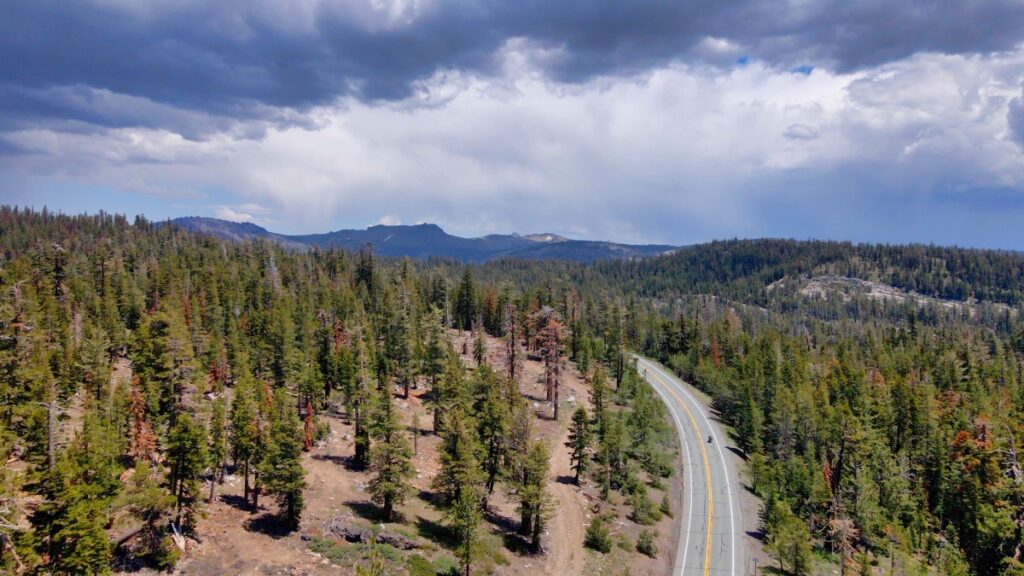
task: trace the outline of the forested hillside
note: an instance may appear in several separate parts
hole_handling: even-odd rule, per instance
[[[860,322],[903,322],[913,316],[917,322],[933,326],[963,323],[983,324],[1005,335],[1014,332],[1024,300],[1024,253],[915,245],[905,246],[868,245],[834,242],[761,239],[718,241],[679,249],[671,254],[651,258],[596,262],[590,265],[571,262],[536,262],[508,258],[481,266],[479,275],[489,281],[510,281],[522,286],[577,287],[584,292],[604,295],[648,308],[676,304],[697,295],[711,296],[734,304],[776,311],[801,324],[806,316],[828,321],[849,320]],[[808,284],[822,278],[843,281],[869,282],[892,288],[905,297],[879,298],[864,294],[824,294],[824,298],[808,294]]]
[[[415,267],[408,261],[380,261],[371,252],[315,251],[296,253],[266,240],[241,244],[106,214],[73,217],[3,208],[0,215],[0,454],[6,462],[0,487],[0,570],[9,573],[83,574],[169,569],[218,539],[200,529],[207,512],[236,521],[235,508],[253,516],[226,529],[259,534],[304,534],[289,540],[349,571],[436,573],[489,571],[515,554],[527,559],[516,568],[524,573],[550,548],[547,526],[566,508],[582,509],[585,489],[602,503],[589,544],[599,556],[612,552],[608,525],[627,517],[633,533],[616,528],[617,554],[657,556],[658,534],[644,527],[668,520],[673,451],[663,409],[626,363],[622,323],[610,314],[585,318],[567,291],[516,290],[509,284],[477,283],[470,268]],[[387,530],[343,514],[316,526],[306,522],[309,495],[316,494],[318,515],[334,509],[332,493],[352,495],[357,482],[367,499],[347,506]],[[560,490],[550,468],[561,461],[577,488]],[[578,550],[560,550],[564,558],[584,558],[581,525]],[[437,509],[413,523],[403,510]],[[201,574],[229,569],[231,559],[223,559]],[[324,453],[328,439],[345,453]],[[461,334],[462,351],[452,348],[452,334]],[[437,457],[425,460],[420,447]]]
[[[488,278],[512,278],[556,292],[573,288],[583,292],[584,317],[610,310],[622,317],[628,345],[659,360],[709,394],[746,453],[751,486],[764,501],[765,542],[787,572],[805,575],[813,570],[813,550],[827,554],[846,569],[917,574],[933,569],[943,574],[1024,574],[1024,478],[1020,451],[1024,441],[1024,330],[1019,317],[1024,257],[1015,253],[927,247],[880,247],[818,242],[730,241],[709,244],[651,260],[600,263],[593,266],[508,261],[490,265],[482,271]],[[877,302],[868,298],[823,300],[792,290],[781,296],[772,290],[780,280],[822,274],[880,280],[934,297],[983,299],[974,310],[943,302]]]
[[[569,450],[577,477],[612,507],[588,530],[588,546],[611,549],[607,526],[618,504],[631,506],[630,525],[643,526],[661,516],[649,490],[659,494],[673,469],[661,407],[625,361],[630,348],[656,358],[710,394],[746,455],[751,488],[763,499],[764,543],[787,573],[809,574],[823,561],[866,573],[1023,574],[1024,532],[1024,338],[1019,319],[1024,261],[1019,254],[925,247],[880,247],[774,241],[713,243],[661,258],[592,264],[509,260],[468,267],[450,261],[382,261],[366,250],[292,252],[270,242],[230,242],[110,215],[72,217],[4,209],[0,211],[0,443],[5,462],[0,507],[3,569],[17,573],[99,573],[126,566],[171,567],[208,501],[213,501],[225,469],[244,480],[240,506],[255,511],[272,499],[275,521],[287,531],[301,525],[307,484],[301,457],[330,432],[324,418],[335,411],[352,424],[352,450],[345,461],[368,474],[367,490],[383,519],[398,519],[410,496],[410,450],[404,399],[423,386],[441,459],[429,493],[453,535],[447,542],[465,567],[484,566],[473,544],[496,484],[516,502],[522,550],[538,551],[553,502],[544,482],[550,450]],[[782,299],[768,287],[782,279],[821,274],[870,279],[944,299],[975,298],[999,313],[972,314],[939,305],[815,299],[792,290]],[[529,398],[510,387],[527,355],[541,373],[543,417],[571,424],[568,448],[530,440]],[[564,359],[587,380],[587,400],[576,413],[557,415]],[[448,333],[474,329],[455,351]],[[489,366],[486,339],[502,351]],[[128,370],[128,382],[110,375]]]

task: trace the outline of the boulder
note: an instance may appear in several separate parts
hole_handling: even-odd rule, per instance
[[[346,514],[334,517],[325,522],[324,527],[324,535],[341,539],[353,543],[368,543],[373,537],[373,532],[369,528],[356,524],[352,516]]]
[[[402,534],[399,533],[383,532],[377,535],[377,542],[383,544],[388,544],[400,550],[410,550],[418,548],[418,544]]]

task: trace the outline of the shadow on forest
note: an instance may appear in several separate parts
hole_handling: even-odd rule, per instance
[[[239,510],[252,512],[248,502],[247,502],[243,496],[230,494],[219,494],[218,499],[226,504]]]
[[[270,513],[266,513],[248,521],[245,526],[248,531],[264,534],[276,539],[284,537],[288,535],[292,532],[291,528],[284,522],[279,519],[276,515]]]
[[[556,479],[558,483],[574,486],[578,485],[577,484],[575,479],[573,476],[565,475],[558,475]]]
[[[346,456],[326,454],[315,454],[310,457],[315,460],[331,462],[333,464],[342,466],[349,471],[364,471],[366,468],[362,466],[357,466],[353,456]]]
[[[485,519],[503,532],[513,532],[517,530],[519,526],[518,522],[512,518],[488,510],[484,512]]]
[[[122,547],[118,547],[114,552],[112,560],[112,565],[115,570],[120,573],[137,573],[146,570],[148,572],[157,568],[154,563],[147,561],[149,559],[140,558],[134,555]]]
[[[503,546],[509,551],[519,555],[534,555],[534,551],[530,545],[529,541],[525,539],[517,533],[519,526],[519,522],[512,518],[489,511],[484,512],[484,518],[496,528],[495,533],[501,536],[503,542]]]
[[[383,513],[383,508],[369,501],[347,501],[342,503],[351,509],[353,513],[362,518],[375,523],[396,522],[401,523],[405,521],[405,516],[395,509],[393,520],[386,520]]]
[[[454,536],[450,530],[442,524],[425,518],[421,516],[417,516],[415,524],[418,534],[422,537],[435,542],[449,549],[454,549],[457,545]]]
[[[331,462],[337,465],[343,465],[347,468],[351,465],[350,463],[351,457],[338,455],[324,454],[314,454],[310,457],[314,460]]]
[[[534,411],[536,417],[541,420],[553,421],[555,420],[551,408],[547,407],[541,407]]]
[[[515,554],[523,556],[530,556],[535,554],[528,540],[527,540],[515,532],[504,532],[502,534],[503,544],[506,549]]]

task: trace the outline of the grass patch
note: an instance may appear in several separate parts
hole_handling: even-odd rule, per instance
[[[436,574],[445,576],[450,575],[459,575],[459,567],[458,563],[454,557],[447,555],[442,555],[434,559],[433,566]]]
[[[308,546],[313,551],[322,555],[335,565],[348,566],[361,559],[365,556],[367,550],[359,550],[363,546],[341,542],[337,542],[316,537],[314,537]]]

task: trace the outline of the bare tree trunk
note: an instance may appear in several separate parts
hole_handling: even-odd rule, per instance
[[[249,471],[249,463],[247,459],[243,464],[244,487],[243,496],[244,502],[248,503],[250,494]]]
[[[48,437],[48,466],[51,473],[55,468],[55,426],[54,401],[51,400],[46,406],[47,407]]]
[[[254,473],[254,485],[252,489],[252,511],[258,511],[258,501],[260,493],[261,488],[259,482],[259,472]]]
[[[558,422],[559,416],[559,398],[560,386],[557,377],[554,380],[553,390],[554,420]]]
[[[7,534],[0,533],[0,541],[3,545],[2,549],[8,550],[17,565],[17,573],[20,574],[25,572],[27,568],[20,558],[14,545]]]

